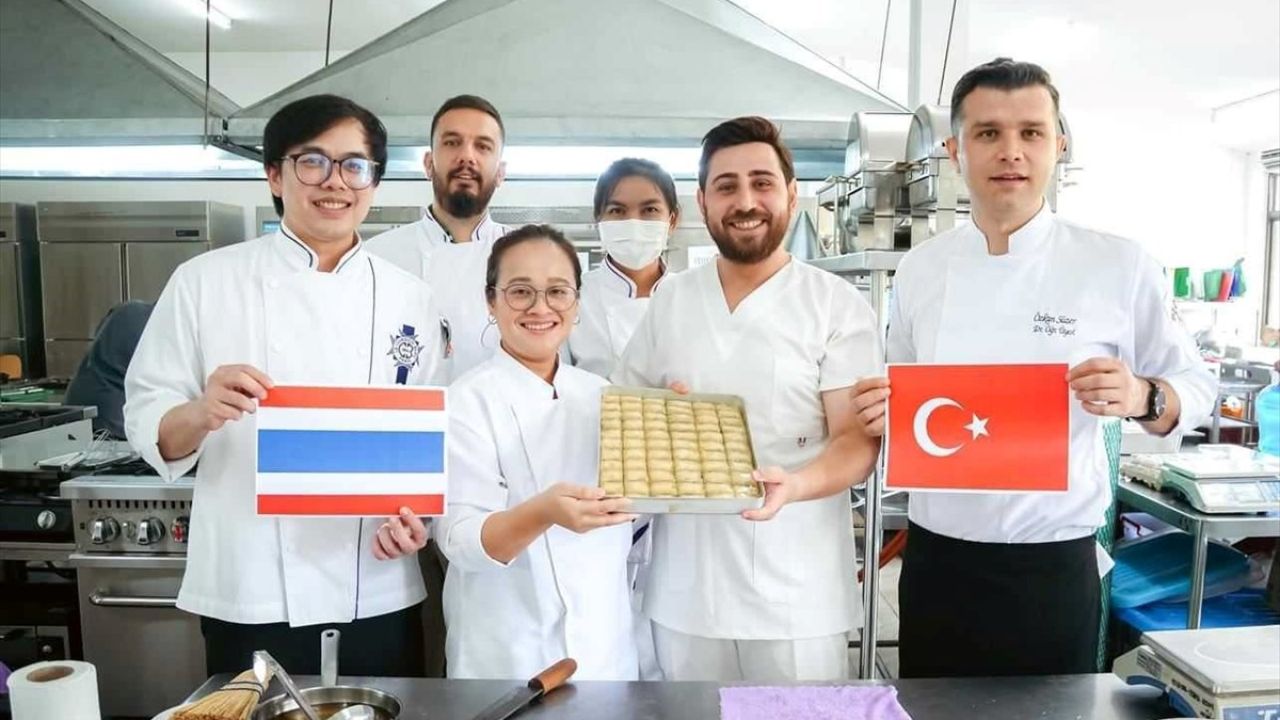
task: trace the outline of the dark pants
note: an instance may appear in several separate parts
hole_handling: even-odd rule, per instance
[[[969,542],[939,535],[912,523],[909,529],[899,584],[901,677],[961,677],[1095,673],[1100,605],[1100,590],[1094,537],[1053,543],[1007,544]]]
[[[423,602],[421,614],[424,640],[423,651],[427,678],[446,678],[445,645],[445,628],[442,604],[443,588],[448,562],[434,540],[429,540],[426,546],[417,554],[428,598]]]
[[[292,675],[318,675],[320,671],[320,633],[333,627],[340,631],[339,673],[344,676],[424,677],[421,603],[399,611],[347,623],[321,624],[294,628],[285,623],[255,624],[237,624],[206,617],[201,617],[201,629],[205,639],[207,672],[211,674],[240,672],[252,668],[252,653],[257,650],[266,650]]]

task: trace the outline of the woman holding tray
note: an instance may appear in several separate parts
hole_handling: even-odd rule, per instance
[[[559,231],[544,225],[529,225],[513,231],[496,242],[488,262],[485,299],[502,343],[496,355],[450,386],[449,467],[450,485],[447,517],[436,525],[437,540],[450,562],[444,590],[448,675],[463,678],[528,678],[565,656],[577,659],[579,679],[635,680],[639,674],[625,564],[631,541],[631,520],[626,499],[610,498],[597,485],[597,446],[602,378],[559,361],[560,351],[577,319],[581,269],[574,247]]]

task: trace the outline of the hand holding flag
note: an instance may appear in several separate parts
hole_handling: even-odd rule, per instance
[[[1110,357],[1095,357],[1075,366],[1068,372],[1067,379],[1077,399],[1082,402],[1083,409],[1093,415],[1127,417],[1141,416],[1147,412],[1147,397],[1149,386],[1146,381],[1134,375],[1122,360]]]
[[[401,507],[399,516],[390,518],[380,526],[375,536],[373,555],[380,560],[389,560],[414,553],[423,548],[427,540],[426,524],[407,507]]]

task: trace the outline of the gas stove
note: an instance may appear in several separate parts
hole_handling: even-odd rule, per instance
[[[82,476],[63,482],[60,487],[60,498],[71,503],[74,537],[77,553],[112,554],[185,555],[193,489],[193,476],[183,477],[174,482],[165,482],[153,472],[148,476],[118,474],[113,467],[110,474]]]

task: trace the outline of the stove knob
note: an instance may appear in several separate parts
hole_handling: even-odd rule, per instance
[[[43,510],[37,515],[36,523],[39,529],[44,530],[48,530],[53,528],[57,522],[57,516],[52,510]]]
[[[96,518],[90,524],[90,534],[92,543],[96,545],[106,544],[112,542],[119,536],[120,530],[119,522],[109,517],[104,518]]]
[[[165,534],[165,526],[163,522],[153,516],[139,521],[137,529],[137,544],[146,546],[160,542],[163,538]]]
[[[189,530],[189,518],[186,516],[180,516],[174,520],[171,530],[171,536],[175,542],[182,544],[187,543]]]

